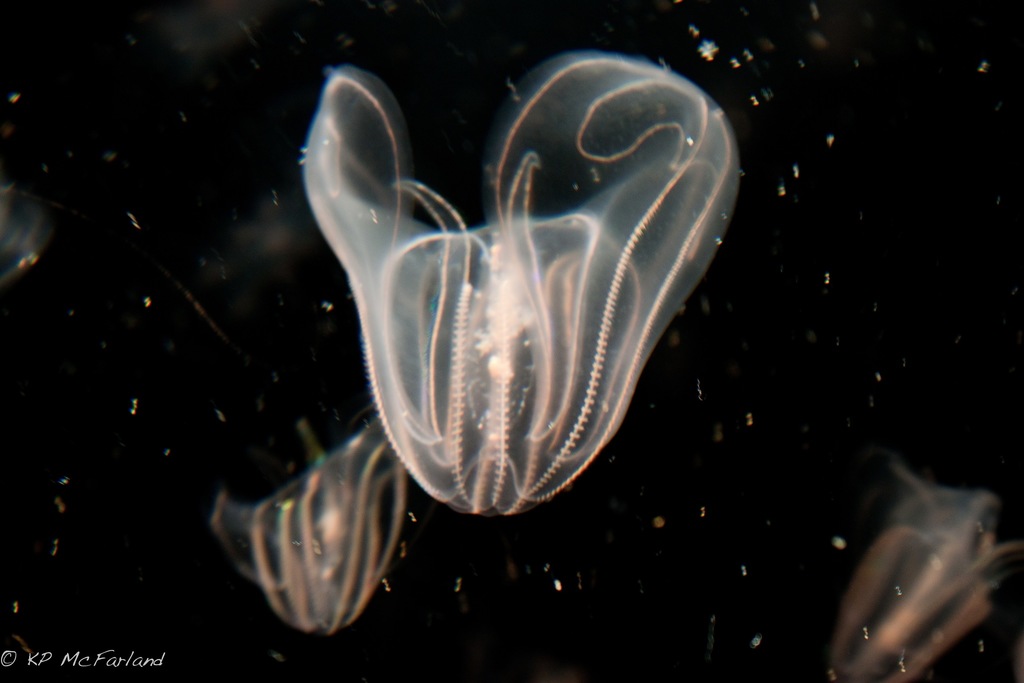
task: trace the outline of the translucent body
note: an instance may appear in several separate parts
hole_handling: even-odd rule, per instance
[[[3,179],[0,175],[0,294],[9,287],[36,262],[48,244],[52,234],[51,224],[41,208],[24,196],[16,194],[14,190],[3,186]]]
[[[253,503],[236,502],[221,492],[211,520],[212,529],[241,573],[260,586],[275,614],[292,627],[310,633],[329,634],[353,622],[363,612],[389,565],[402,524],[406,497],[406,476],[390,452],[381,426],[376,421],[308,472],[264,500]]]
[[[894,455],[875,450],[866,465],[877,469],[882,477],[873,481],[864,495],[870,512],[881,515],[882,530],[860,562],[843,597],[832,642],[833,680],[848,682],[911,681],[920,678],[946,650],[984,620],[991,610],[990,585],[1006,566],[1006,560],[1020,556],[1020,543],[995,545],[995,526],[1000,506],[1000,500],[989,491],[952,489],[924,481],[911,473]]]
[[[734,136],[722,111],[690,81],[645,61],[598,53],[568,53],[546,62],[519,83],[495,126],[485,161],[485,225],[468,231],[459,214],[438,195],[413,180],[405,122],[391,93],[378,78],[348,65],[331,72],[309,135],[305,172],[307,194],[321,228],[347,272],[361,318],[367,366],[377,407],[393,445],[410,472],[430,494],[460,511],[487,514],[520,512],[554,495],[582,471],[617,430],[652,347],[704,273],[726,228],[738,188],[738,160]],[[438,225],[425,225],[412,216],[417,205]]]

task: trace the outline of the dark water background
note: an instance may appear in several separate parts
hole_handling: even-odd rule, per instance
[[[1024,45],[1009,2],[784,1],[298,2],[186,2],[98,12],[88,5],[22,7],[22,20],[0,22],[0,174],[53,224],[52,241],[36,265],[0,295],[0,432],[3,538],[0,548],[0,649],[19,653],[15,676],[28,676],[25,651],[166,655],[164,670],[303,671],[341,681],[730,681],[769,678],[823,682],[837,603],[860,551],[847,500],[848,465],[865,444],[880,443],[904,453],[911,467],[951,486],[986,487],[1004,498],[1001,538],[1024,537],[1024,381],[1022,166]],[[481,221],[481,152],[493,114],[517,78],[553,53],[584,47],[660,58],[722,104],[738,134],[744,175],[733,225],[705,279],[655,350],[620,432],[570,491],[520,517],[483,520],[436,507],[417,489],[410,503],[420,522],[405,532],[409,550],[357,624],[329,638],[306,637],[279,623],[256,588],[236,575],[205,526],[213,496],[222,483],[255,496],[271,491],[272,463],[302,462],[294,421],[307,416],[325,440],[367,402],[356,319],[343,271],[320,236],[301,191],[299,160],[326,66],[350,62],[379,75],[393,90],[409,123],[417,176],[458,206],[471,224]],[[939,662],[936,681],[1011,681],[1010,645],[1021,628],[1017,610],[1005,608]],[[705,39],[719,48],[712,62],[698,54]]]

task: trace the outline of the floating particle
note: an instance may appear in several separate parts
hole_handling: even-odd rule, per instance
[[[706,38],[697,47],[698,54],[706,61],[710,62],[714,60],[719,51],[719,48],[715,42]]]

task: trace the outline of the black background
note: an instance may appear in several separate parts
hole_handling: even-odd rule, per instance
[[[11,677],[29,676],[25,651],[165,655],[163,671],[302,669],[340,681],[437,680],[482,681],[826,680],[828,644],[840,597],[862,547],[849,514],[848,466],[869,443],[900,451],[914,469],[950,486],[989,488],[1004,499],[1000,538],[1023,538],[1024,269],[1021,215],[1024,45],[1009,2],[749,1],[264,1],[247,3],[187,2],[95,12],[88,4],[24,7],[0,23],[0,168],[10,201],[47,218],[53,238],[37,264],[0,294],[0,445],[3,516],[0,575],[1,648],[19,653]],[[409,123],[417,177],[447,197],[472,224],[481,221],[481,152],[491,118],[515,80],[547,56],[582,47],[660,58],[699,85],[724,107],[739,137],[743,175],[735,219],[705,279],[652,355],[620,432],[569,491],[517,518],[474,518],[434,505],[413,485],[410,506],[419,521],[403,531],[409,550],[357,623],[329,638],[305,636],[279,623],[256,588],[237,576],[206,527],[213,496],[221,485],[256,496],[273,490],[273,469],[303,462],[294,421],[306,416],[329,444],[367,400],[355,312],[343,272],[317,230],[301,190],[299,159],[327,66],[350,62],[379,75],[393,90]],[[1011,580],[999,593],[997,613],[938,663],[935,680],[1011,680],[1012,644],[1020,629]],[[697,53],[706,38],[720,48],[712,62]]]

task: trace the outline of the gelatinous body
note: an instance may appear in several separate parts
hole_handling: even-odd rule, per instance
[[[941,655],[985,619],[991,609],[990,589],[1012,559],[1021,557],[1020,542],[995,545],[995,528],[1001,501],[992,493],[981,489],[954,489],[927,482],[911,473],[896,456],[876,449],[867,456],[864,467],[874,471],[864,488],[862,513],[873,516],[882,529],[859,563],[842,600],[832,643],[832,679],[847,682],[913,681],[924,675]]]
[[[261,587],[273,611],[290,626],[309,633],[329,634],[351,623],[362,613],[387,569],[397,541],[404,514],[407,478],[401,466],[389,451],[387,440],[377,420],[315,467],[264,500],[253,503],[236,502],[221,492],[211,519],[212,528],[240,572]]]
[[[13,189],[4,186],[3,176],[0,176],[0,294],[9,287],[37,261],[51,239],[52,227],[42,208],[25,196],[16,193]]]
[[[724,113],[696,86],[670,71],[641,60],[600,53],[568,53],[544,63],[518,84],[495,126],[487,153],[484,184],[486,225],[469,230],[455,209],[413,177],[405,122],[392,94],[378,78],[348,65],[331,72],[309,135],[305,169],[306,192],[322,231],[347,272],[360,315],[368,369],[376,404],[390,439],[408,470],[430,494],[460,511],[487,514],[520,512],[553,496],[581,472],[618,429],[642,369],[657,340],[705,272],[726,229],[738,187],[737,145]],[[437,225],[425,225],[412,216],[417,206]]]

